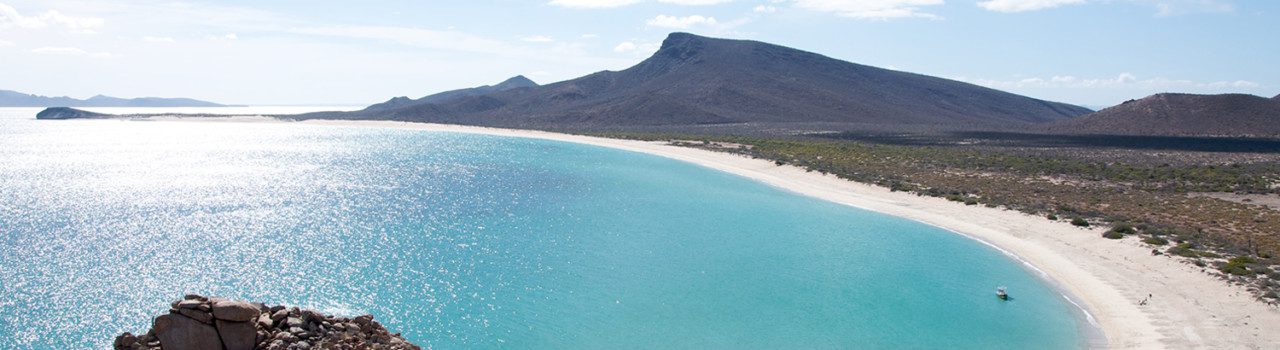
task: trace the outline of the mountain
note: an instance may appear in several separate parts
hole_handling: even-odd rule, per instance
[[[225,107],[221,104],[185,98],[168,98],[148,97],[128,99],[99,95],[84,100],[67,97],[50,97],[28,94],[6,90],[0,90],[0,107]]]
[[[1272,99],[1246,94],[1230,94],[1208,95],[1161,93],[1137,100],[1133,100],[1080,117],[1039,126],[1042,130],[1055,133],[1129,135],[1181,136],[1280,136],[1280,99]]]
[[[790,130],[815,131],[912,127],[943,128],[1006,128],[1078,116],[1092,111],[1078,106],[1035,99],[957,81],[855,64],[804,51],[761,42],[710,38],[684,33],[672,33],[653,56],[623,71],[604,71],[553,84],[432,100],[400,98],[362,111],[313,113],[298,118],[381,119],[530,128],[577,129],[612,129],[660,126],[743,127],[759,130]]]
[[[538,84],[522,75],[518,75],[495,85],[488,85],[472,88],[466,88],[442,92],[430,95],[417,99],[411,99],[404,96],[392,98],[386,102],[372,105],[365,109],[372,111],[387,110],[419,104],[438,104],[461,98],[482,95],[494,92],[498,92],[521,88],[534,87],[538,86]]]

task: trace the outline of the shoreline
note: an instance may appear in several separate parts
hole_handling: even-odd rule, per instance
[[[289,121],[260,117],[237,117],[210,119],[167,117],[144,119],[189,122],[243,122],[292,123],[321,126],[376,127],[531,138],[578,143],[649,154],[682,161],[744,177],[805,196],[921,222],[979,241],[1017,260],[1062,291],[1067,301],[1079,307],[1084,317],[1101,332],[1106,344],[1096,344],[1087,330],[1083,332],[1085,345],[1112,348],[1280,348],[1280,312],[1255,301],[1244,288],[1230,285],[1168,255],[1152,256],[1149,247],[1135,239],[1109,240],[1100,237],[1105,228],[1077,228],[1064,221],[1054,221],[1011,210],[966,205],[837,178],[790,165],[779,166],[770,161],[735,154],[670,145],[663,142],[624,140],[527,130],[409,122],[325,120]],[[1138,303],[1150,295],[1150,301],[1143,306]]]

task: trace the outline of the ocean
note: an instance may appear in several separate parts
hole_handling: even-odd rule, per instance
[[[103,349],[122,331],[139,332],[185,292],[302,306],[347,316],[369,313],[390,329],[427,348],[608,349],[988,348],[1076,348],[1087,346],[1087,324],[1069,301],[1036,271],[982,243],[933,226],[802,196],[745,178],[658,156],[558,141],[374,127],[260,123],[98,120],[36,121],[34,108],[0,108],[0,348]],[[243,108],[234,112],[292,113],[316,108]],[[993,293],[996,286],[1007,286],[1013,300],[1000,302]],[[149,110],[106,108],[104,112],[145,112]],[[227,111],[223,109],[183,109],[187,112]]]

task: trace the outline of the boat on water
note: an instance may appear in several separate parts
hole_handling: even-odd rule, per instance
[[[1001,286],[996,289],[996,294],[999,299],[1008,301],[1009,297],[1006,288],[1007,287]]]

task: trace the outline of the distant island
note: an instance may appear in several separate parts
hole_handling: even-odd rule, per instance
[[[58,97],[41,96],[8,90],[0,90],[0,107],[227,107],[232,106],[217,103],[187,98],[164,98],[158,97],[122,98],[101,95],[97,95],[86,99],[78,99],[64,96]]]

